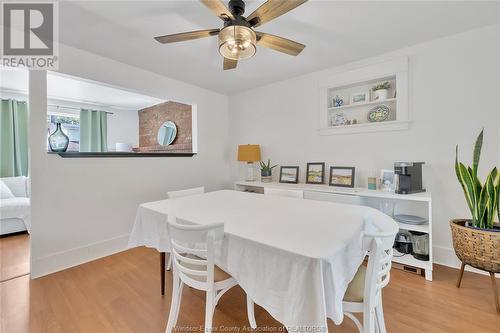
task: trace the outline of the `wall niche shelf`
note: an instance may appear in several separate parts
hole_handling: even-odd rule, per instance
[[[398,59],[337,73],[332,77],[321,79],[320,84],[320,122],[318,131],[320,135],[332,135],[388,131],[405,130],[409,128],[408,95],[408,57]],[[386,120],[377,122],[370,122],[368,118],[369,112],[378,106],[384,106],[389,112]],[[386,99],[377,99],[376,95],[372,90],[372,86],[387,81],[391,84]],[[357,95],[365,96],[365,100],[355,103],[351,98]],[[334,106],[336,96],[343,100],[343,106]]]

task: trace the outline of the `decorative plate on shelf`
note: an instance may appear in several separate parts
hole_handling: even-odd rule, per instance
[[[367,118],[369,122],[381,122],[386,121],[389,117],[390,113],[390,109],[388,106],[384,105],[379,105],[374,107],[368,112],[368,116]]]
[[[418,225],[423,224],[428,222],[428,220],[422,217],[417,216],[413,215],[403,214],[396,214],[395,216],[394,214],[394,219],[399,222],[403,223],[408,224]]]

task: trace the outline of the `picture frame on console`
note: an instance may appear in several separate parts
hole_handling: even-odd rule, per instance
[[[309,184],[324,184],[324,177],[325,163],[323,162],[309,162],[311,163],[307,163],[306,176],[306,183]]]
[[[299,167],[297,166],[281,166],[280,169],[280,173],[279,182],[282,183],[287,183],[296,184],[298,183],[299,171]]]
[[[355,167],[346,167],[330,166],[330,174],[329,185],[331,186],[346,187],[353,188],[355,179]]]
[[[382,169],[381,172],[380,179],[381,189],[388,192],[394,192],[395,190],[395,175],[394,170],[386,169]]]

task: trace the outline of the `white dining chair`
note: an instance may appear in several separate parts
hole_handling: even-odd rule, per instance
[[[369,231],[365,229],[363,236],[363,249],[368,252],[368,262],[367,267],[363,265],[360,266],[354,278],[350,283],[345,294],[343,302],[344,314],[352,320],[353,320],[360,333],[386,333],[382,302],[382,289],[389,283],[394,241],[398,228],[395,222],[388,230],[375,226],[379,230],[373,231]],[[363,313],[363,324],[352,314],[354,313]]]
[[[171,191],[167,192],[167,198],[170,199],[188,196],[205,193],[205,188],[203,187],[195,187],[197,188],[184,189],[186,190]]]
[[[205,188],[203,187],[198,187],[194,188],[190,188],[184,190],[172,191],[167,192],[167,198],[170,199],[183,197],[205,193]],[[172,255],[170,255],[168,259],[168,261],[166,265],[166,270],[170,270],[172,265]],[[162,290],[164,290],[164,287],[162,287]],[[164,260],[164,256],[163,259],[161,260]],[[163,291],[162,294],[163,296]]]
[[[304,195],[303,191],[301,190],[282,189],[274,188],[269,188],[265,187],[264,190],[264,194],[266,195],[270,195],[288,197],[298,198],[303,199]]]
[[[170,239],[172,247],[173,263],[173,281],[172,298],[166,333],[171,333],[176,323],[178,318],[183,286],[185,284],[193,288],[206,292],[205,319],[205,327],[204,332],[212,332],[212,321],[216,305],[224,293],[237,284],[236,280],[224,271],[215,265],[215,248],[224,236],[224,224],[220,223],[208,225],[199,225],[191,224],[183,220],[183,224],[171,222],[167,222],[167,229]]]

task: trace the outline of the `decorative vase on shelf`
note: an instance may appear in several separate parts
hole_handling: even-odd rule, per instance
[[[50,135],[48,139],[49,141],[49,145],[52,152],[66,152],[69,144],[69,137],[63,132],[61,127],[61,123],[57,123],[57,127],[55,131]]]
[[[391,83],[388,81],[383,82],[379,83],[372,87],[372,91],[374,92],[374,100],[377,101],[382,100],[386,100],[388,97],[388,93],[391,86]]]
[[[377,100],[386,100],[388,97],[388,89],[381,89],[374,91],[375,97],[374,99]]]
[[[337,95],[336,96],[333,100],[333,107],[339,107],[343,106],[344,102],[342,98]]]

